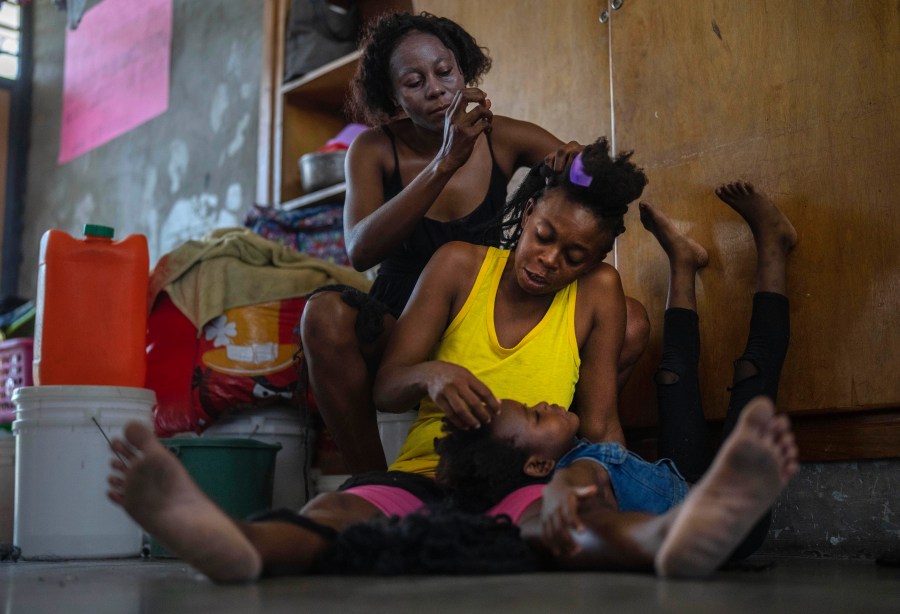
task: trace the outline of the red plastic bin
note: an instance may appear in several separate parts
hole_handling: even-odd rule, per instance
[[[17,389],[24,386],[31,386],[33,382],[32,375],[33,338],[16,338],[0,342],[0,422],[10,422],[14,417],[15,407],[11,400],[13,392]]]

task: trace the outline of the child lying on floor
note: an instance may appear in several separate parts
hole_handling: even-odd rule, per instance
[[[670,577],[704,577],[715,571],[744,539],[796,471],[796,449],[786,416],[775,414],[771,401],[761,396],[746,406],[734,431],[722,447],[711,469],[689,493],[689,486],[669,461],[650,464],[615,444],[580,441],[574,448],[569,448],[578,427],[578,416],[557,406],[541,405],[530,407],[504,399],[503,408],[487,428],[465,431],[448,426],[449,434],[436,443],[441,455],[437,481],[453,496],[453,501],[472,513],[505,514],[521,529],[523,538],[554,568],[575,569],[652,570]],[[650,506],[662,510],[656,513],[642,511]],[[482,469],[489,465],[497,469],[489,473]]]

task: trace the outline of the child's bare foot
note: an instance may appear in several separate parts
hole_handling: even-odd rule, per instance
[[[130,516],[174,554],[186,561],[213,580],[220,582],[248,581],[257,578],[261,571],[261,560],[259,554],[233,521],[209,499],[192,480],[181,462],[160,443],[149,429],[140,423],[132,422],[125,427],[126,443],[119,439],[114,440],[112,445],[119,458],[112,461],[113,471],[110,475],[108,496],[113,502],[123,506]]]
[[[708,472],[678,509],[670,529],[655,558],[655,567],[658,574],[667,577],[701,577],[709,575],[721,565],[771,505],[797,471],[797,450],[786,416],[775,414],[771,401],[759,396],[745,407],[735,429],[725,442]]]
[[[708,254],[702,246],[679,231],[675,225],[669,218],[649,204],[642,201],[639,206],[641,222],[646,229],[652,233],[668,256],[670,268],[669,286],[666,305],[667,309],[672,308],[681,308],[696,311],[696,275],[698,270],[708,264]]]
[[[744,182],[736,182],[719,186],[715,192],[718,197],[743,217],[750,227],[757,242],[762,241],[775,244],[787,253],[794,247],[797,241],[797,233],[790,221],[768,196],[756,190],[752,184]]]
[[[642,201],[639,205],[640,219],[643,226],[654,235],[667,255],[673,267],[682,266],[689,268],[693,272],[708,265],[708,255],[706,250],[699,244],[679,231],[671,220],[664,214],[648,203]]]

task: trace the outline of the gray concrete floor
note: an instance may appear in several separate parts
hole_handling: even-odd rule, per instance
[[[257,612],[311,612],[318,613],[383,612],[399,613],[444,612],[612,612],[622,614],[650,611],[740,614],[744,612],[828,614],[839,613],[900,612],[900,567],[880,567],[871,561],[756,557],[741,569],[723,571],[706,581],[663,581],[648,575],[625,573],[553,573],[482,577],[452,577],[442,576],[389,578],[303,577],[267,579],[254,584],[217,587],[177,560],[139,560],[0,563],[0,611],[4,614],[26,614],[58,612],[69,614],[189,613],[250,614]]]

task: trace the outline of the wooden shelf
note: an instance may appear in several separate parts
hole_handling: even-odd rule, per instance
[[[280,88],[280,94],[290,97],[295,94],[316,97],[323,101],[331,99],[332,102],[343,103],[343,95],[348,91],[348,85],[354,74],[360,54],[359,50],[337,59],[303,76],[285,83]]]
[[[308,152],[315,151],[336,135],[351,120],[343,114],[347,97],[361,53],[356,51],[336,59],[298,78],[282,83],[284,71],[285,24],[288,18],[290,0],[265,0],[264,21],[264,65],[261,88],[259,161],[257,202],[287,210],[313,205],[341,195],[345,188],[335,186],[309,194],[304,193],[297,164],[299,157]],[[360,20],[365,23],[386,10],[413,10],[413,0],[359,0]]]
[[[321,204],[336,197],[343,197],[346,190],[346,183],[341,183],[302,196],[283,203],[277,207],[283,210],[291,210]]]

